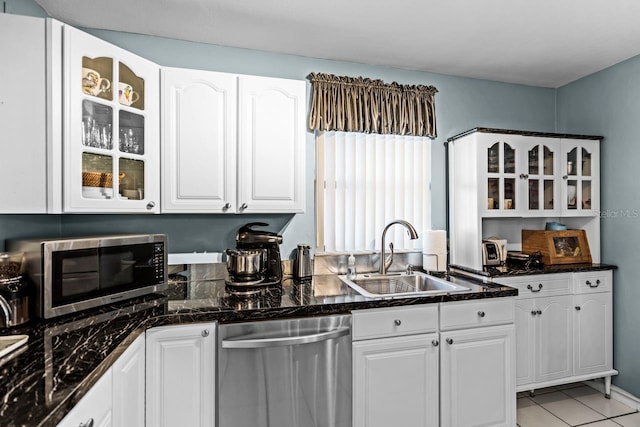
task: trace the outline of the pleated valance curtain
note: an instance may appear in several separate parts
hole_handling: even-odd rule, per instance
[[[362,77],[350,77],[319,73],[311,73],[308,77],[312,85],[312,99],[309,117],[309,126],[311,130],[355,132],[436,137],[436,122],[434,96],[437,91],[433,86],[417,85],[402,85],[395,82],[389,83]]]

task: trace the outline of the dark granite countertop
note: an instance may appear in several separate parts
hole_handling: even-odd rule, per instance
[[[484,267],[482,271],[458,265],[451,265],[450,267],[453,271],[457,271],[463,274],[467,273],[488,278],[522,276],[544,274],[551,274],[566,273],[611,270],[617,269],[617,266],[605,264],[568,264],[564,265],[551,265],[528,269],[505,266],[491,267]]]
[[[517,290],[505,286],[486,284],[459,278],[450,278],[471,287],[470,291],[446,295],[389,299],[368,299],[356,293],[334,276],[316,276],[311,280],[300,283],[285,279],[282,286],[267,290],[261,295],[249,298],[229,295],[222,280],[172,284],[163,295],[152,295],[84,312],[47,322],[35,320],[22,327],[0,330],[0,335],[13,334],[29,334],[28,344],[17,351],[0,359],[0,426],[55,426],[84,395],[132,342],[138,336],[149,328],[162,325],[214,321],[224,323],[348,313],[356,309],[423,304],[462,300],[513,296],[517,295]]]

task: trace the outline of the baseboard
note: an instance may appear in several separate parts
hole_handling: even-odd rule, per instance
[[[625,405],[640,411],[640,398],[635,396],[623,389],[612,384],[611,389],[611,398]],[[585,384],[603,393],[604,393],[604,381],[601,379],[596,379],[594,380],[584,381],[584,385]]]

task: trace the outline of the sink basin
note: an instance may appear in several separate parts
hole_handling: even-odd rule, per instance
[[[411,274],[401,273],[391,273],[386,275],[374,274],[368,274],[358,275],[355,279],[351,280],[344,276],[338,276],[343,282],[362,295],[371,298],[388,298],[414,296],[424,296],[466,291],[470,290],[470,288],[439,278],[420,272],[415,272]]]

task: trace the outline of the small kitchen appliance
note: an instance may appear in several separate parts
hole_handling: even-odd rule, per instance
[[[496,266],[503,265],[506,260],[507,251],[506,247],[507,241],[504,239],[500,239],[496,237],[490,237],[482,241],[482,246],[483,266]]]
[[[283,273],[279,246],[282,242],[282,236],[276,233],[263,230],[253,230],[254,226],[265,227],[270,224],[259,222],[255,222],[244,225],[240,228],[236,237],[236,250],[229,249],[225,252],[227,256],[227,268],[229,275],[229,279],[226,283],[227,289],[236,294],[248,294],[259,292],[262,287],[268,286],[281,285]]]
[[[14,252],[8,253],[0,253],[0,312],[0,327],[12,327],[26,323],[30,318],[30,311],[29,298],[32,287],[28,278],[22,274],[22,264],[24,252]]]
[[[34,315],[47,319],[91,308],[102,306],[166,289],[167,285],[167,271],[166,234],[132,234],[62,238],[25,239],[7,240],[7,250],[25,252],[24,270],[33,284],[34,291],[33,298]]]
[[[297,279],[308,279],[312,277],[312,271],[310,253],[311,245],[303,244],[298,244],[295,255],[293,276]]]

